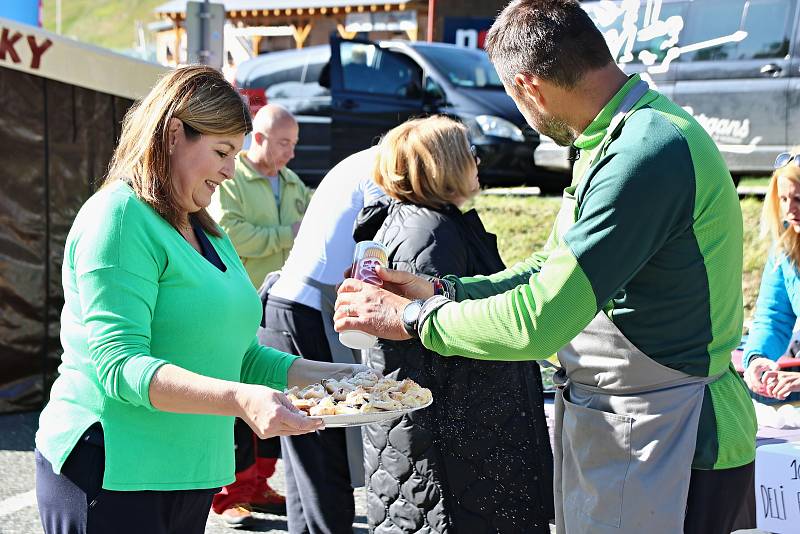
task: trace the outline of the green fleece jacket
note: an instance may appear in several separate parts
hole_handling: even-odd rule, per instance
[[[277,204],[270,180],[258,171],[242,152],[236,156],[235,175],[233,179],[224,181],[213,196],[209,211],[230,237],[254,286],[259,288],[267,274],[282,268],[294,243],[292,225],[301,220],[310,201],[311,192],[294,172],[285,167],[279,170],[280,203]]]

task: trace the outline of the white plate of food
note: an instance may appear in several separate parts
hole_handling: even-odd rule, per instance
[[[399,381],[386,377],[381,377],[375,373],[367,371],[342,380],[328,379],[302,388],[294,387],[286,391],[287,396],[295,406],[310,416],[322,419],[327,428],[359,426],[396,419],[408,413],[430,406],[433,400],[430,390],[409,379]]]

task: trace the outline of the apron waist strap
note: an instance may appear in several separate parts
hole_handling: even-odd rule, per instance
[[[569,379],[563,372],[563,368],[559,370],[556,374],[562,373],[561,380],[556,382],[559,387],[564,387],[569,386],[575,388],[591,393],[599,393],[609,395],[638,395],[662,391],[690,384],[701,384],[705,386],[714,382],[724,376],[726,372],[706,377],[687,375],[683,378],[677,378],[670,381],[657,384],[626,388],[616,388],[612,389],[594,386],[577,382]],[[558,380],[554,376],[554,381]]]

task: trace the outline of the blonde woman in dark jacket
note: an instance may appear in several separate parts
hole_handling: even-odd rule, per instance
[[[553,516],[552,457],[543,408],[541,375],[535,362],[486,362],[457,357],[442,358],[425,349],[418,340],[386,341],[364,353],[367,364],[387,374],[398,370],[399,379],[410,377],[433,391],[434,405],[392,422],[366,427],[365,450],[368,522],[376,534],[392,532],[483,533],[549,532],[547,520]],[[477,160],[468,142],[466,127],[446,117],[412,120],[387,132],[378,149],[374,178],[392,199],[386,207],[365,209],[355,228],[356,239],[370,239],[379,219],[385,217],[374,238],[388,247],[389,267],[429,276],[490,274],[504,269],[494,235],[487,232],[474,209],[463,213],[460,208],[479,191]]]

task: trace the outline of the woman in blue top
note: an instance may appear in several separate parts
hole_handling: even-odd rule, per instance
[[[782,153],[776,159],[774,172],[770,182],[762,213],[762,230],[772,238],[774,245],[764,269],[755,315],[744,351],[743,363],[745,370],[744,379],[752,391],[760,395],[785,400],[790,393],[800,391],[800,373],[779,371],[776,361],[786,352],[795,324],[800,316],[800,238],[800,147],[795,147],[791,153]]]

